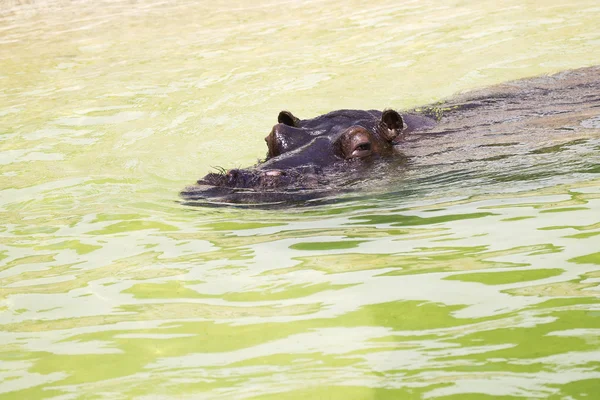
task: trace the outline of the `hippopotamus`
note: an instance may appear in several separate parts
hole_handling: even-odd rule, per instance
[[[511,156],[522,150],[522,143],[530,152],[534,146],[530,143],[542,144],[561,139],[560,132],[565,140],[598,131],[600,108],[600,67],[591,67],[552,75],[515,81],[459,95],[438,103],[406,111],[398,111],[391,108],[382,110],[337,110],[313,118],[303,119],[286,110],[279,112],[276,122],[265,139],[268,150],[265,159],[254,166],[242,169],[225,169],[205,175],[196,185],[186,188],[180,195],[188,202],[259,204],[308,200],[334,193],[360,188],[362,182],[423,164],[454,164],[469,160],[488,160]],[[393,167],[381,169],[382,164]]]
[[[342,181],[350,178],[356,170],[379,160],[392,158],[406,135],[417,130],[427,129],[435,125],[435,120],[429,116],[406,113],[402,114],[390,109],[382,111],[372,110],[338,110],[310,119],[300,119],[288,111],[280,111],[275,124],[265,139],[268,150],[265,160],[252,168],[242,169],[232,169],[218,173],[210,173],[198,181],[198,186],[190,188],[181,194],[187,199],[197,198],[222,199],[232,202],[269,202],[290,199],[298,200],[329,192],[333,186],[342,187]]]

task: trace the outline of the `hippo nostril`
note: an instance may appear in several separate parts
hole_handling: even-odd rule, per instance
[[[270,169],[261,171],[260,180],[260,185],[264,188],[273,188],[278,187],[282,185],[285,185],[288,180],[287,176],[288,176],[287,172],[282,170],[276,169]]]
[[[269,176],[273,177],[285,175],[285,174],[283,171],[279,170],[268,170],[263,173],[267,176]]]

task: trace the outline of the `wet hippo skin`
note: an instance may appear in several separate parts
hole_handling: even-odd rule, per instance
[[[383,110],[338,110],[313,118],[303,119],[285,110],[278,113],[277,122],[265,139],[268,151],[264,161],[249,168],[224,170],[208,174],[180,194],[186,202],[240,203],[244,204],[304,201],[341,191],[361,189],[357,182],[380,178],[382,174],[394,174],[400,169],[435,163],[447,164],[458,163],[465,159],[486,159],[513,155],[525,148],[530,150],[548,143],[596,134],[600,128],[600,67],[589,67],[557,74],[515,81],[455,96],[443,102],[407,111]],[[381,164],[393,167],[382,170]],[[413,160],[407,164],[397,160]]]

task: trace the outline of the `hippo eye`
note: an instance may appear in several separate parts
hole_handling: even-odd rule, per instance
[[[374,144],[372,141],[372,134],[364,128],[359,126],[355,126],[348,129],[342,136],[340,141],[342,154],[345,159],[358,159],[370,156],[373,152],[374,148]]]
[[[377,151],[377,143],[373,141],[373,134],[369,131],[361,126],[352,126],[343,132],[339,140],[339,144],[341,152],[341,156],[347,160],[363,158],[367,157]]]
[[[349,158],[363,158],[371,154],[371,143],[367,142],[364,142],[357,144],[352,151]]]

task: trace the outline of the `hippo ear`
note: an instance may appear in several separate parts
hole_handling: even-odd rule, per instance
[[[379,127],[380,132],[387,141],[392,141],[401,133],[405,126],[403,119],[399,113],[391,109],[387,109],[383,111]]]
[[[298,127],[299,125],[300,120],[291,113],[291,112],[283,110],[279,113],[278,118],[278,122],[290,126],[294,127]]]

